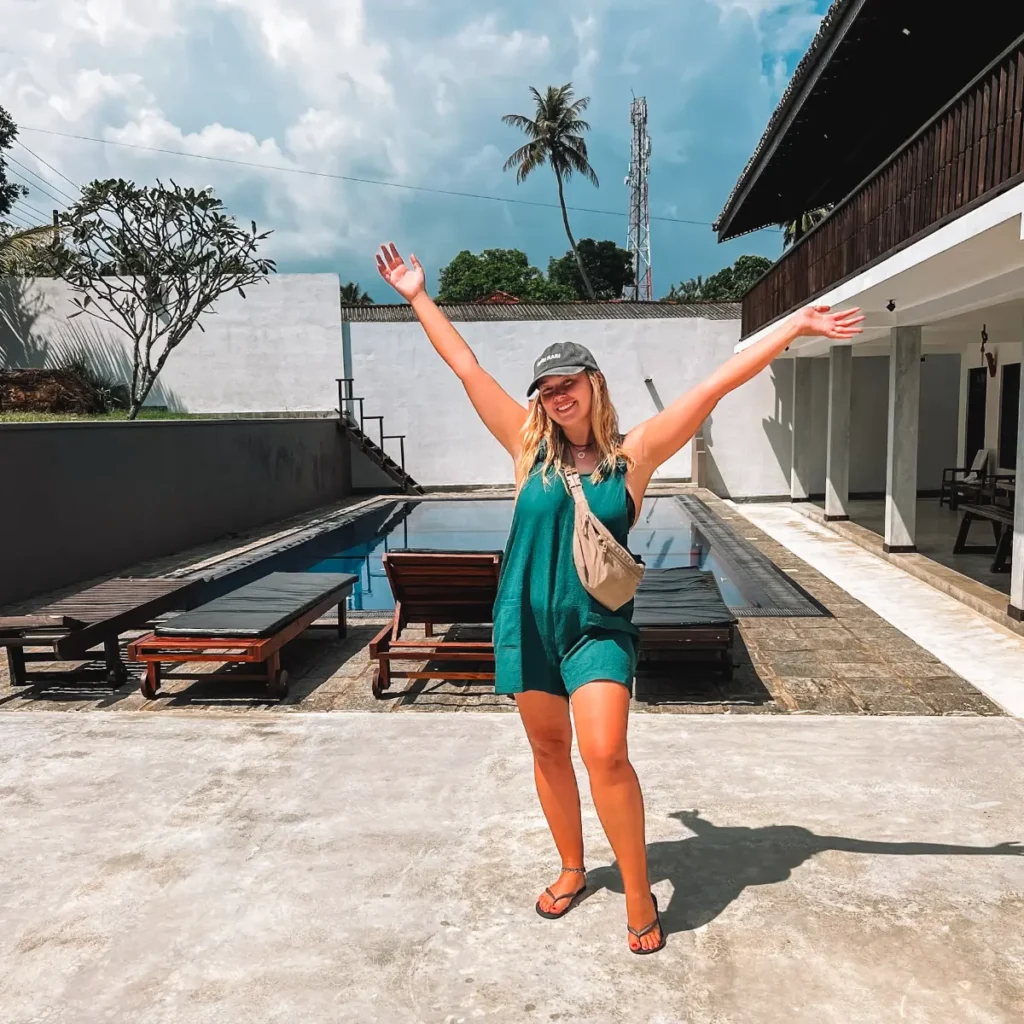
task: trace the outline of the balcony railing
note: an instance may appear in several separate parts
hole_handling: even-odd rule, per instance
[[[1024,179],[1024,39],[1023,35],[798,243],[794,244],[745,296],[742,305],[742,330],[745,337],[891,254]],[[883,111],[865,116],[885,116]]]

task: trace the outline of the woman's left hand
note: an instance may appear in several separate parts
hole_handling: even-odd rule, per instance
[[[826,337],[835,340],[848,340],[863,332],[861,325],[865,318],[858,307],[833,313],[829,306],[809,306],[795,314],[798,336]]]

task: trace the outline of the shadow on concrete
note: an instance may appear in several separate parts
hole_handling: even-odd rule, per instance
[[[731,679],[724,679],[715,662],[697,660],[685,662],[670,659],[662,662],[642,658],[635,677],[634,698],[637,703],[649,705],[710,706],[715,707],[733,705],[761,707],[773,704],[775,699],[757,672],[741,632],[737,630],[732,649],[734,668]]]
[[[868,841],[838,836],[818,835],[798,825],[776,825],[763,827],[719,826],[700,816],[699,809],[671,814],[695,834],[684,839],[651,843],[648,848],[650,881],[653,885],[667,879],[673,886],[673,895],[661,915],[666,934],[697,929],[718,917],[748,887],[786,882],[794,871],[818,853],[836,851],[874,855],[920,856],[1024,856],[1024,847],[1014,841],[986,847],[936,843]],[[614,864],[588,872],[588,885],[595,890],[603,887],[617,893],[623,893],[619,872]]]

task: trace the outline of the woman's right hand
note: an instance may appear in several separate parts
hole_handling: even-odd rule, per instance
[[[418,295],[425,292],[425,275],[422,267],[414,254],[410,256],[411,268],[406,265],[393,242],[381,246],[381,252],[375,257],[380,275],[410,304]]]

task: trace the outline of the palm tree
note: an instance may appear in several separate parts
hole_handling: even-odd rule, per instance
[[[573,173],[579,173],[597,187],[600,183],[589,162],[586,142],[582,134],[591,128],[580,116],[590,104],[589,96],[575,100],[571,82],[559,87],[549,87],[543,96],[534,88],[529,89],[535,102],[534,118],[516,114],[505,115],[502,119],[504,123],[522,130],[531,140],[511,155],[504,165],[505,171],[517,167],[517,182],[521,183],[537,168],[549,163],[557,180],[559,198],[565,230],[585,287],[590,298],[596,297],[570,228],[564,196],[564,182],[570,179]]]
[[[373,304],[374,301],[369,294],[362,290],[359,284],[355,282],[350,282],[340,287],[340,294],[342,303],[348,305],[356,305]]]
[[[21,262],[29,260],[46,246],[54,241],[54,227],[50,225],[36,226],[18,230],[6,230],[7,225],[0,223],[0,274],[15,274]]]
[[[828,204],[805,212],[799,218],[783,224],[784,234],[784,248],[788,248],[817,226],[832,211],[832,205]]]

